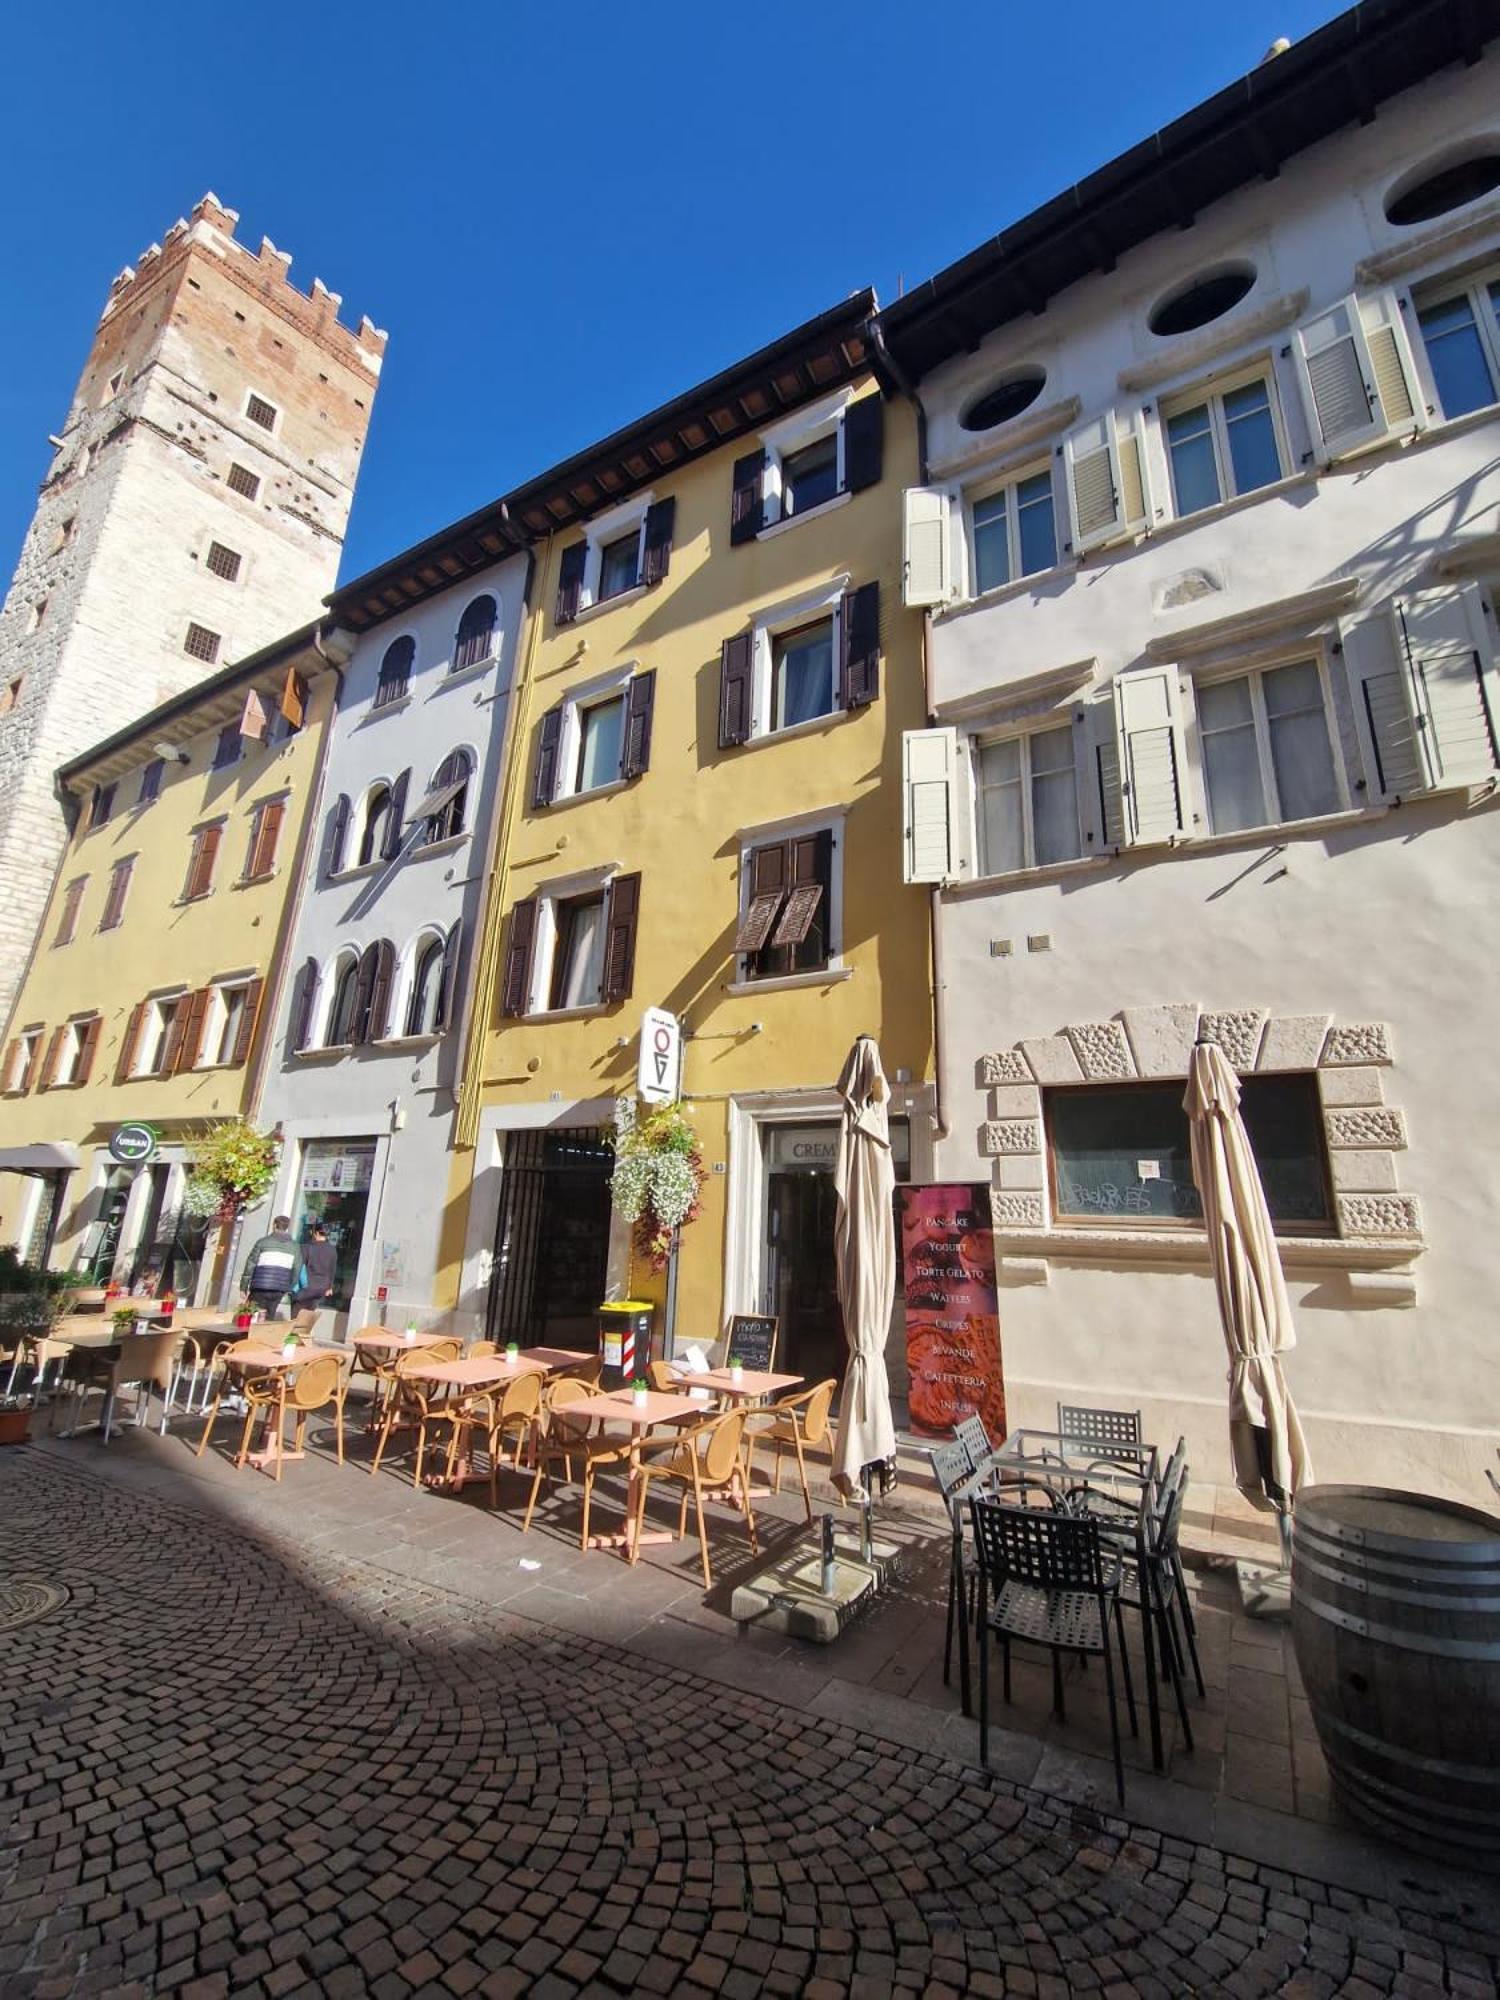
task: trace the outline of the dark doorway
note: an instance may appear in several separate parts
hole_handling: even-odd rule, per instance
[[[844,1375],[847,1354],[836,1284],[834,1248],[836,1197],[832,1175],[824,1170],[771,1171],[768,1190],[768,1272],[772,1304],[780,1323],[777,1366],[804,1376],[809,1383]]]
[[[597,1310],[605,1295],[611,1208],[609,1182],[615,1158],[599,1128],[559,1128],[510,1134],[507,1138],[489,1291],[486,1332],[490,1340],[592,1351],[597,1345]]]
[[[109,1168],[105,1185],[100,1191],[98,1216],[94,1228],[94,1242],[87,1254],[86,1268],[92,1285],[105,1285],[112,1279],[130,1191],[136,1169],[124,1167]]]

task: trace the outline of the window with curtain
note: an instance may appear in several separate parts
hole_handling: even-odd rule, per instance
[[[1417,319],[1443,418],[1453,419],[1496,402],[1500,377],[1500,275],[1482,274],[1462,288],[1445,290],[1437,299],[1418,302]]]
[[[1318,666],[1311,660],[1198,685],[1196,703],[1210,826],[1215,834],[1319,816],[1339,810],[1343,804],[1336,775],[1324,687]]]
[[[1284,475],[1269,377],[1259,378],[1163,412],[1163,424],[1177,516],[1185,516],[1276,481]]]
[[[1023,576],[1049,569],[1058,562],[1051,472],[1045,469],[1011,481],[999,489],[975,499],[970,512],[974,571],[974,595],[997,588]]]
[[[982,745],[978,760],[979,827],[983,871],[989,875],[1077,859],[1083,852],[1072,727],[1067,725]]]
[[[594,1005],[601,1001],[604,952],[604,894],[599,894],[562,900],[556,906],[556,934],[548,1006],[553,1010]]]
[[[640,527],[635,527],[630,533],[604,545],[600,553],[600,568],[597,601],[609,599],[635,587],[639,579]]]
[[[457,633],[452,671],[459,672],[490,658],[494,651],[497,616],[496,602],[492,596],[484,595],[474,600],[463,613]]]
[[[771,643],[772,665],[772,727],[779,730],[835,712],[834,661],[834,621],[830,615],[793,631],[773,635]]]
[[[438,1033],[443,981],[444,947],[442,939],[432,938],[423,942],[416,956],[408,1005],[405,1032],[410,1036]]]
[[[621,695],[583,709],[579,716],[579,754],[574,791],[581,792],[617,781],[621,777],[626,706],[625,695]]]

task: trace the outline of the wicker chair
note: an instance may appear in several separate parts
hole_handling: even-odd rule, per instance
[[[508,1440],[513,1440],[513,1466],[519,1471],[523,1451],[528,1445],[535,1451],[542,1399],[542,1378],[534,1373],[525,1373],[509,1383],[498,1402],[491,1400],[488,1430],[488,1447],[490,1470],[490,1505],[498,1505],[498,1471],[501,1456]]]
[[[294,1414],[293,1451],[300,1452],[304,1447],[307,1419],[310,1413],[333,1406],[338,1464],[344,1463],[341,1379],[343,1372],[341,1356],[326,1352],[301,1364],[289,1382],[276,1375],[262,1375],[246,1385],[247,1412],[236,1466],[244,1467],[256,1418],[263,1416],[274,1430],[274,1477],[279,1483],[283,1465],[283,1429],[286,1413]]]
[[[779,1495],[784,1454],[790,1448],[795,1454],[807,1520],[810,1524],[814,1517],[806,1463],[806,1451],[823,1446],[829,1434],[831,1402],[838,1383],[831,1377],[812,1388],[782,1399],[763,1412],[753,1410],[748,1413],[748,1455],[752,1462],[756,1446],[764,1440],[776,1449],[772,1491]]]
[[[564,1478],[572,1482],[575,1458],[583,1467],[580,1547],[586,1549],[594,1481],[598,1471],[629,1464],[631,1446],[628,1438],[593,1436],[593,1418],[569,1414],[569,1406],[594,1394],[594,1387],[576,1377],[566,1376],[549,1383],[543,1395],[540,1415],[535,1422],[535,1454],[533,1482],[523,1523],[523,1533],[530,1529],[543,1478],[561,1464]]]
[[[706,1497],[738,1490],[752,1552],[759,1553],[751,1504],[745,1436],[746,1411],[737,1408],[681,1432],[677,1438],[643,1445],[636,1476],[637,1485],[630,1553],[632,1562],[638,1560],[648,1492],[652,1480],[669,1478],[683,1487],[677,1537],[685,1534],[688,1500],[694,1503],[706,1590],[712,1587],[712,1570],[703,1504]]]
[[[651,1390],[663,1393],[678,1393],[682,1387],[677,1371],[672,1364],[664,1360],[654,1360],[649,1363],[647,1370],[647,1379]]]
[[[456,1338],[425,1345],[418,1350],[400,1352],[391,1370],[390,1385],[376,1448],[371,1465],[371,1476],[378,1474],[384,1452],[396,1427],[415,1429],[416,1437],[413,1483],[419,1488],[430,1423],[443,1417],[443,1392],[424,1384],[421,1371],[432,1364],[458,1360],[462,1343]]]
[[[480,1339],[473,1342],[467,1350],[466,1358],[471,1359],[496,1357],[500,1351],[497,1343],[486,1339]]]

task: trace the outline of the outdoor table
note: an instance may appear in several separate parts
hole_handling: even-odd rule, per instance
[[[685,1388],[705,1389],[726,1397],[749,1403],[758,1402],[779,1391],[801,1385],[806,1378],[796,1375],[744,1369],[737,1383],[730,1369],[725,1367],[700,1373],[686,1373],[680,1378]],[[770,1496],[772,1489],[769,1481],[759,1482],[752,1479],[747,1482],[752,1496]],[[738,1509],[741,1503],[732,1495],[727,1504]]]
[[[663,1531],[642,1532],[638,1542],[629,1531],[638,1491],[640,1452],[644,1432],[657,1425],[673,1424],[687,1417],[702,1417],[702,1405],[685,1395],[648,1390],[638,1404],[632,1390],[599,1393],[565,1405],[567,1417],[585,1416],[630,1426],[626,1524],[624,1532],[590,1537],[588,1547],[623,1548],[630,1557],[643,1542],[671,1542],[675,1537]]]
[[[46,1329],[23,1330],[17,1333],[15,1350],[4,1393],[8,1397],[13,1393],[16,1374],[24,1357],[33,1368],[32,1401],[37,1402],[44,1384],[45,1369],[55,1360],[60,1365],[74,1345],[108,1345],[116,1338],[112,1327],[90,1320],[78,1325],[70,1315]]]
[[[353,1370],[363,1368],[376,1378],[365,1427],[367,1432],[374,1432],[379,1426],[381,1415],[380,1379],[375,1364],[388,1365],[401,1355],[453,1338],[451,1334],[418,1331],[410,1341],[403,1330],[362,1329],[352,1340]]]
[[[596,1357],[593,1350],[583,1351],[541,1345],[520,1350],[520,1358],[534,1361],[548,1372],[562,1372],[591,1363]]]
[[[275,1375],[277,1379],[277,1394],[272,1435],[258,1452],[252,1452],[237,1459],[236,1468],[241,1469],[246,1462],[263,1471],[275,1458],[282,1463],[301,1460],[306,1454],[301,1450],[286,1451],[284,1437],[285,1395],[288,1378],[291,1372],[309,1361],[340,1350],[300,1343],[291,1355],[284,1354],[280,1345],[246,1339],[225,1353],[224,1360],[226,1367]]]
[[[463,1391],[504,1387],[526,1374],[545,1375],[546,1363],[524,1354],[511,1361],[503,1354],[478,1356],[414,1367],[411,1372],[424,1381]],[[459,1492],[471,1480],[482,1476],[473,1472],[467,1453],[450,1478],[446,1472],[428,1475],[427,1484]]]

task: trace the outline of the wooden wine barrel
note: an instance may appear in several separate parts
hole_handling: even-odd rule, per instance
[[[1297,1495],[1293,1528],[1292,1627],[1298,1664],[1336,1794],[1353,1815],[1390,1838],[1464,1866],[1500,1873],[1500,1518],[1428,1496],[1378,1488],[1328,1485],[1307,1488]]]

